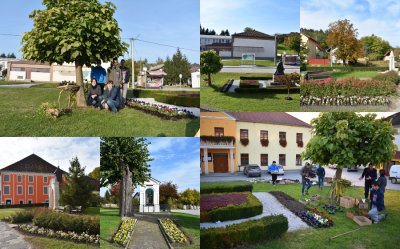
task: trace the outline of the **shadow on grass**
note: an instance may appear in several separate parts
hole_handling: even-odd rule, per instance
[[[187,137],[191,137],[195,136],[198,131],[200,128],[200,119],[198,118],[194,118],[196,119],[191,119],[187,124],[186,122],[185,136]]]

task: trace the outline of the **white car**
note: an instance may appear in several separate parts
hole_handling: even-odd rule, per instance
[[[390,169],[389,175],[389,179],[390,179],[392,183],[398,183],[396,182],[400,181],[400,165],[392,165]]]
[[[273,172],[275,174],[280,175],[284,175],[284,168],[280,165],[276,165],[278,166],[278,170]],[[267,169],[267,173],[272,174],[272,173],[269,169],[268,167]]]

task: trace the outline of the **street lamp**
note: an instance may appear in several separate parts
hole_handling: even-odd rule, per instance
[[[181,86],[182,74],[179,74],[180,82],[180,88]]]

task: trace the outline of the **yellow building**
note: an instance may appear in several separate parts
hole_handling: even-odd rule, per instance
[[[302,160],[301,155],[312,135],[310,125],[286,113],[280,112],[231,112],[227,113],[219,112],[201,112],[201,146],[202,172],[206,174],[211,173],[232,173],[243,170],[243,166],[250,164],[259,164],[264,171],[274,160],[286,170],[299,169],[304,163]]]

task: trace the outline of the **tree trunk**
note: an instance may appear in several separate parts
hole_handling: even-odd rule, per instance
[[[80,87],[77,93],[76,94],[76,102],[78,107],[86,107],[87,105],[85,100],[85,96],[83,84],[83,80],[82,65],[79,64],[81,63],[75,62],[76,78],[76,84]]]
[[[212,86],[211,78],[211,74],[209,72],[208,77],[208,86]]]
[[[123,172],[123,177],[121,187],[121,191],[122,191],[121,195],[120,212],[120,216],[123,217],[132,217],[133,215],[133,207],[132,198],[134,190],[133,187],[132,177],[132,173],[129,169],[128,166],[125,166]]]
[[[335,178],[337,179],[341,179],[342,173],[342,168],[338,168],[336,169]]]

